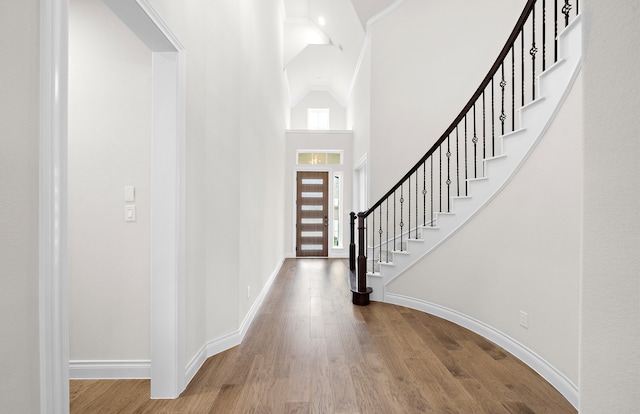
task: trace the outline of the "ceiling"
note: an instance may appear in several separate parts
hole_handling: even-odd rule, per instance
[[[368,20],[399,0],[284,0],[285,8],[284,39],[284,58],[283,65],[288,82],[292,107],[311,91],[328,91],[340,104],[345,105],[365,38],[366,26]]]

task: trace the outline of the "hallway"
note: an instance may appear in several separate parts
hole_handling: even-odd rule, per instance
[[[469,331],[439,318],[406,308],[375,302],[365,308],[351,305],[348,283],[348,264],[346,260],[326,259],[287,259],[284,264],[245,338],[241,345],[208,359],[181,397],[176,400],[149,400],[149,380],[93,381],[71,381],[71,413],[380,413],[576,413],[575,409],[554,389],[528,367],[488,341]]]

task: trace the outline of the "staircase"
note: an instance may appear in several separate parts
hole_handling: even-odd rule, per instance
[[[554,118],[580,69],[582,56],[582,24],[579,14],[570,22],[571,7],[567,1],[561,11],[564,16],[564,28],[536,43],[536,29],[545,34],[551,29],[544,20],[540,23],[540,5],[536,23],[536,0],[529,0],[506,45],[487,76],[467,105],[443,135],[422,159],[407,173],[404,178],[369,210],[359,214],[359,245],[366,245],[358,257],[357,283],[353,288],[355,304],[356,294],[365,295],[371,287],[370,299],[385,302],[385,286],[443,243],[467,223],[500,192],[523,164]],[[546,55],[548,43],[553,50],[553,62],[548,66],[535,59],[541,48]],[[531,25],[531,49],[526,50],[520,36],[525,25]],[[556,32],[563,22],[557,17],[552,30]],[[525,102],[525,84],[531,85],[530,95]],[[515,93],[515,83],[522,84],[522,92]],[[485,102],[491,94],[491,111]],[[527,54],[531,55],[531,63],[524,61]],[[518,56],[516,45],[523,45]],[[517,67],[516,57],[523,63]],[[489,122],[492,133],[487,134]],[[559,14],[556,4],[555,15]]]

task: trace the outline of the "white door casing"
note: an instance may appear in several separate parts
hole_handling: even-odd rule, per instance
[[[151,398],[177,398],[185,388],[184,314],[184,283],[185,255],[184,240],[185,218],[184,208],[185,134],[185,50],[172,32],[146,0],[104,0],[119,18],[148,46],[152,53],[153,89],[151,267],[152,284],[151,299]],[[67,144],[68,6],[66,0],[41,0],[41,32],[40,143],[39,238],[40,400],[41,413],[66,413],[69,409],[68,333],[67,214]]]

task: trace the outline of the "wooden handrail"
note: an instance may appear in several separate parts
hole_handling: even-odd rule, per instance
[[[433,153],[437,150],[460,123],[471,109],[476,101],[478,100],[497,72],[515,42],[535,5],[537,0],[528,0],[516,24],[509,37],[494,63],[478,88],[458,115],[442,135],[426,153],[394,186],[371,207],[366,211],[361,214],[366,218],[399,188],[410,176],[414,174]]]
[[[499,83],[501,90],[499,119],[501,123],[501,133],[505,135],[505,87],[508,83],[504,77],[505,65],[511,69],[511,101],[509,105],[511,121],[511,131],[515,131],[515,58],[516,42],[520,39],[519,58],[522,97],[520,105],[525,106],[525,26],[531,22],[530,47],[527,51],[530,56],[531,101],[535,100],[536,76],[545,71],[546,41],[547,29],[554,37],[554,62],[557,61],[558,12],[559,0],[553,0],[553,29],[546,25],[547,4],[542,0],[542,17],[540,21],[542,58],[541,72],[537,71],[536,56],[540,43],[536,44],[536,0],[527,1],[513,29],[490,69],[468,101],[439,138],[411,169],[383,196],[366,211],[358,213],[358,233],[357,238],[358,254],[356,262],[355,246],[350,244],[350,268],[356,267],[357,289],[353,289],[355,304],[367,304],[371,289],[366,287],[367,257],[367,238],[370,237],[372,251],[371,260],[372,272],[376,271],[376,260],[381,264],[383,247],[387,250],[386,263],[389,263],[389,249],[391,240],[395,251],[398,230],[401,252],[405,225],[409,225],[406,234],[407,240],[411,238],[412,226],[411,217],[415,213],[416,239],[418,234],[418,198],[421,193],[423,200],[423,226],[427,225],[426,176],[426,161],[431,157],[429,190],[431,219],[430,223],[433,227],[434,219],[434,211],[449,212],[450,186],[452,182],[449,176],[451,165],[450,139],[455,130],[455,178],[457,185],[457,195],[460,196],[460,177],[459,170],[462,165],[458,157],[458,129],[464,121],[464,180],[468,180],[467,169],[467,118],[472,115],[473,141],[473,178],[478,178],[476,166],[478,159],[475,146],[479,142],[476,132],[476,106],[480,105],[482,109],[482,156],[485,157],[485,95],[489,87],[491,94],[491,156],[495,155],[494,126],[496,121],[494,113],[494,83],[499,71],[503,73]],[[439,151],[438,204],[434,207],[434,158],[438,158],[435,151]],[[560,12],[564,15],[565,28],[569,23],[572,8],[571,0],[565,0]],[[396,212],[396,193],[400,188],[400,210]],[[389,229],[390,201],[392,205],[392,235]],[[386,201],[386,223],[383,230],[383,205]],[[415,175],[414,199],[412,200],[411,179]],[[443,165],[443,148],[446,142],[446,149],[446,165]],[[371,230],[368,237],[368,216],[372,216]],[[380,212],[380,225],[376,228],[376,221],[378,208]],[[422,191],[418,192],[418,179],[422,176]],[[403,193],[405,189],[409,192],[406,205]],[[447,199],[446,209],[443,210],[442,197]],[[355,213],[351,213],[353,230],[354,225]],[[468,197],[468,191],[465,183],[464,195]],[[407,208],[405,224],[403,207]],[[578,11],[577,0],[575,6],[575,15]],[[415,201],[415,208],[412,213],[411,207]],[[511,63],[506,62],[511,53]],[[443,183],[447,184],[444,194]],[[400,219],[397,229],[396,218]],[[376,248],[380,255],[376,258]],[[443,166],[446,173],[443,177]],[[421,166],[423,170],[420,176]]]

